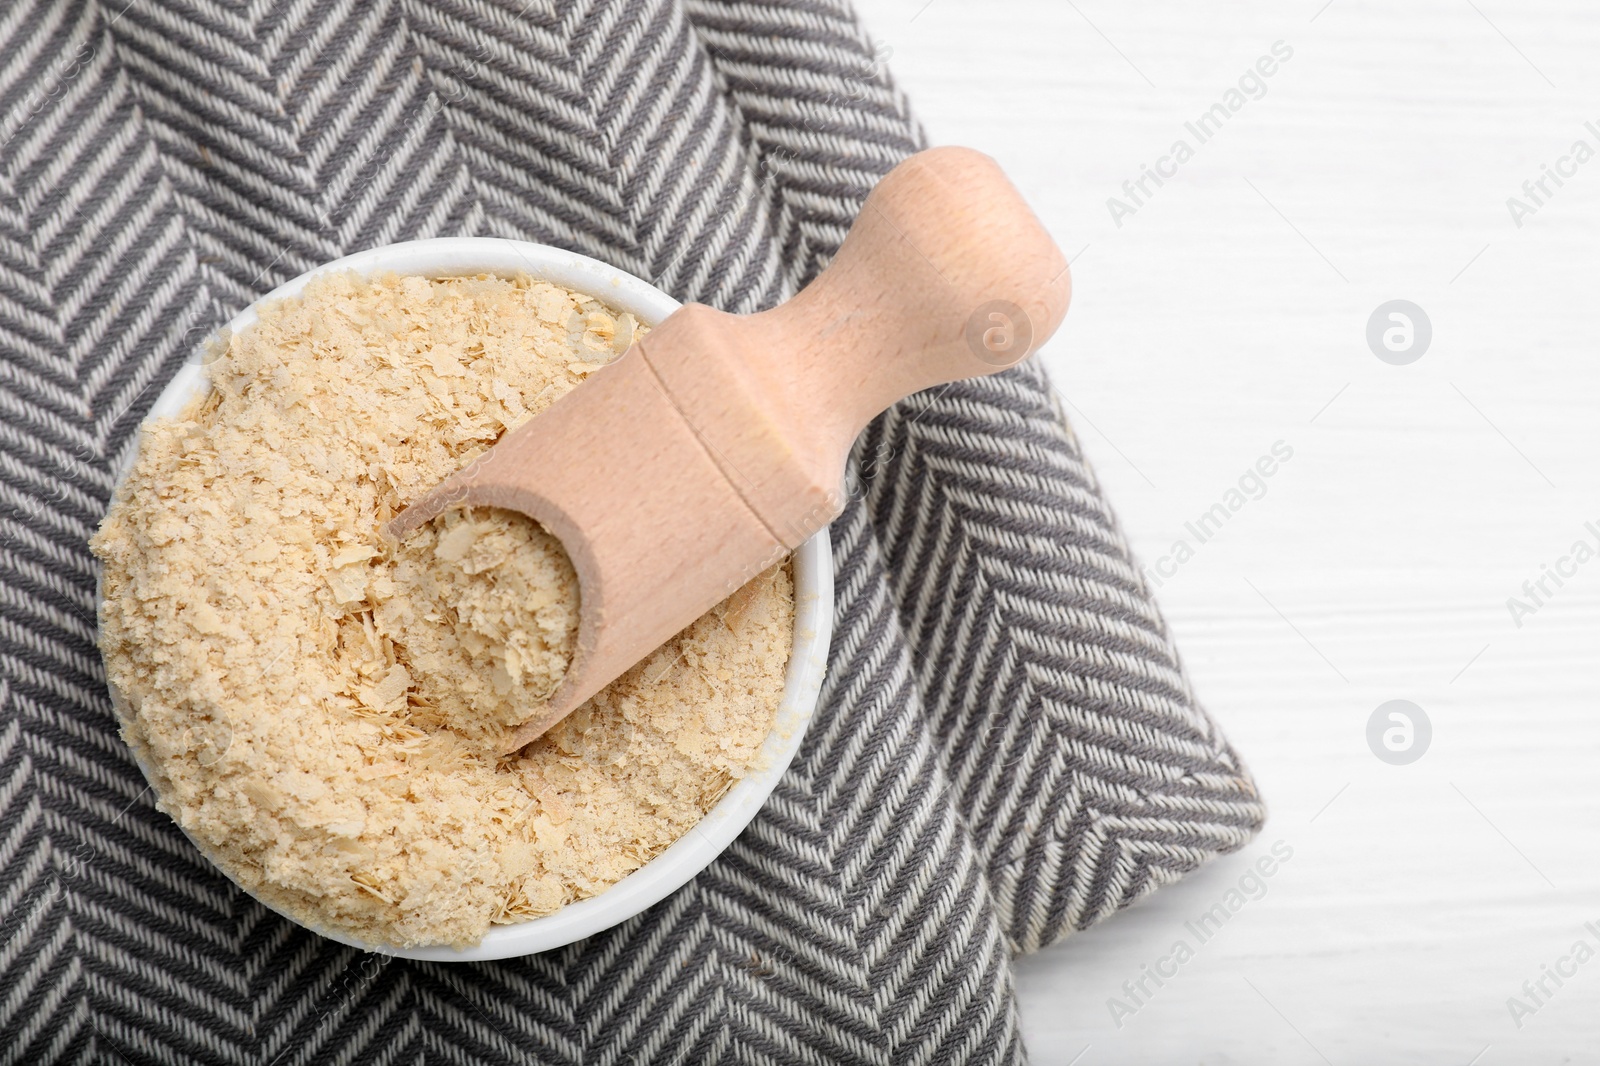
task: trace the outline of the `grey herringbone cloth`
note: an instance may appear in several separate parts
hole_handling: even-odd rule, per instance
[[[424,965],[363,954],[320,939],[264,910],[211,870],[153,803],[115,730],[94,641],[94,569],[84,544],[106,507],[114,463],[147,405],[200,338],[280,281],[352,250],[426,235],[490,235],[553,242],[617,264],[679,296],[742,312],[774,304],[812,277],[837,246],[873,182],[922,139],[845,0],[379,0],[16,0],[0,9],[0,404],[0,974],[0,1061],[301,1063],[1006,1062],[1022,1060],[1008,959],[1085,927],[1252,836],[1264,811],[1238,759],[1193,699],[1161,619],[1039,370],[1032,366],[914,398],[871,428],[852,460],[861,491],[835,526],[837,625],[823,707],[794,766],[751,829],[694,883],[627,925],[560,952],[488,965]]]

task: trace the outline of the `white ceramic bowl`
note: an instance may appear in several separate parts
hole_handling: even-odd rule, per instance
[[[826,528],[806,542],[794,555],[796,613],[793,645],[777,719],[749,775],[735,785],[697,825],[657,857],[603,893],[568,906],[553,915],[512,925],[493,926],[479,945],[462,951],[447,947],[400,949],[368,944],[312,926],[314,932],[355,947],[413,959],[440,961],[478,961],[520,956],[561,947],[624,922],[680,888],[713,861],[753,819],[796,754],[815,709],[831,637],[833,571]],[[329,272],[353,272],[367,277],[388,273],[440,276],[486,273],[508,276],[524,274],[585,293],[654,327],[680,306],[674,299],[640,279],[591,258],[549,246],[496,238],[442,238],[395,244],[354,254],[304,273],[267,294],[257,303],[299,295],[311,278]],[[146,418],[170,417],[209,387],[200,345],[152,406]],[[237,333],[256,322],[256,305],[249,306],[225,327]],[[127,475],[137,454],[137,446],[127,448],[118,483]],[[113,702],[122,705],[120,693],[112,691]],[[141,768],[153,782],[148,766]]]

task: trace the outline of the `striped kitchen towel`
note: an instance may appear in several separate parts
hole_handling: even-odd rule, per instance
[[[556,953],[490,964],[432,965],[367,955],[316,937],[258,906],[209,867],[154,804],[116,731],[95,646],[94,568],[85,543],[106,508],[114,465],[146,407],[200,339],[280,281],[354,250],[415,237],[480,234],[555,243],[611,262],[683,298],[745,312],[785,299],[828,261],[874,182],[924,138],[844,0],[15,0],[0,9],[0,870],[0,1062],[424,1063],[985,1063],[1023,1060],[1009,960],[1080,930],[1252,837],[1265,811],[1239,759],[1194,699],[1162,619],[1040,369],[1033,365],[912,398],[871,426],[852,456],[853,500],[835,527],[837,626],[822,708],[793,767],[748,832],[695,882],[626,925]]]

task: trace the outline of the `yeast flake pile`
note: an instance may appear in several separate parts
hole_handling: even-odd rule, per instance
[[[91,545],[104,564],[101,644],[124,735],[152,776],[159,802],[234,881],[305,923],[379,945],[473,944],[493,925],[544,915],[614,884],[680,837],[746,772],[774,721],[793,633],[793,588],[786,564],[763,573],[514,758],[496,758],[496,741],[535,712],[566,671],[577,625],[577,580],[559,544],[525,516],[484,509],[446,514],[395,547],[380,532],[393,515],[624,350],[643,326],[584,295],[529,279],[328,276],[315,280],[300,298],[262,307],[258,324],[220,345],[209,367],[212,388],[179,416],[146,425],[135,466]]]

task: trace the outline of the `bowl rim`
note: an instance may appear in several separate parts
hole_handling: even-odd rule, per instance
[[[775,722],[747,773],[696,824],[654,858],[598,895],[569,904],[551,915],[513,924],[492,926],[479,943],[469,947],[430,946],[407,948],[362,942],[346,934],[307,923],[238,886],[264,907],[328,939],[369,952],[422,961],[473,962],[524,956],[561,947],[624,923],[685,885],[720,855],[756,816],[797,753],[816,710],[831,640],[833,599],[831,546],[826,525],[793,553],[795,612],[793,642]],[[367,249],[308,270],[252,302],[215,333],[209,333],[164,388],[122,450],[112,490],[119,489],[136,462],[144,423],[178,414],[189,401],[210,386],[204,358],[210,338],[239,332],[255,323],[260,305],[299,295],[315,276],[348,271],[368,278],[391,273],[438,277],[476,274],[525,275],[587,294],[654,327],[680,306],[678,301],[644,280],[591,257],[544,244],[494,237],[450,237],[415,240]],[[205,845],[183,830],[202,855],[232,881]],[[134,758],[153,789],[156,779],[137,750]],[[124,695],[108,684],[120,717],[126,706]],[[97,566],[96,602],[103,599]]]

